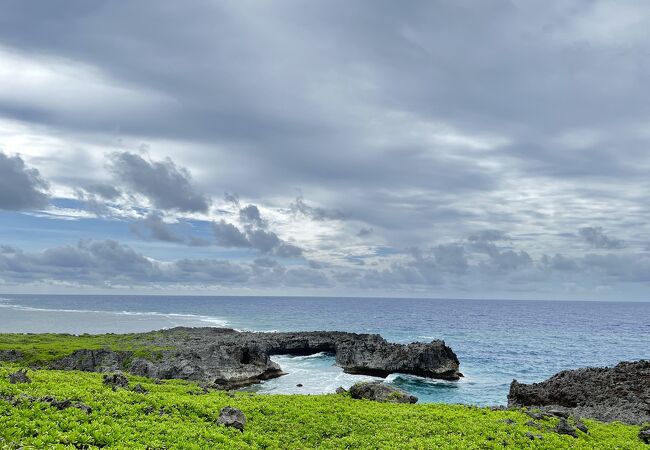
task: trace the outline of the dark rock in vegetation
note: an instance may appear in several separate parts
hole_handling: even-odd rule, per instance
[[[344,388],[342,386],[338,386],[340,387],[336,388],[336,394],[346,394],[348,391]]]
[[[638,436],[640,440],[644,442],[646,444],[650,444],[650,426],[647,426],[642,428],[639,432]]]
[[[31,379],[27,376],[27,371],[26,369],[22,369],[10,374],[9,377],[9,382],[12,384],[27,383],[31,383]]]
[[[526,427],[527,426],[529,426],[537,429],[541,429],[542,428],[540,424],[532,420],[525,422]]]
[[[92,407],[80,402],[76,402],[78,403],[73,404],[73,407],[77,408],[89,415],[93,412]]]
[[[531,432],[526,432],[526,437],[531,440],[543,440],[543,435],[530,433]]]
[[[541,420],[549,416],[547,413],[539,411],[533,411],[525,409],[524,412],[526,414],[530,417],[535,420]]]
[[[243,412],[239,409],[228,406],[221,409],[219,417],[217,423],[223,425],[227,427],[233,427],[243,432],[246,422],[246,418]]]
[[[579,437],[578,436],[575,428],[569,424],[567,420],[564,418],[560,418],[558,423],[554,430],[556,433],[561,434],[569,435],[575,438]]]
[[[569,418],[571,414],[570,413],[570,412],[566,410],[556,409],[551,408],[546,411],[549,414],[553,416],[564,418]]]
[[[16,362],[20,361],[23,357],[23,353],[17,350],[0,350],[0,361],[11,362]]]
[[[108,374],[104,375],[103,380],[103,384],[110,387],[114,390],[121,388],[127,388],[129,383],[129,382],[126,376],[120,373],[115,373],[113,374]]]
[[[79,409],[87,414],[92,414],[92,408],[84,403],[78,402],[74,402],[69,399],[62,399],[60,400],[50,396],[47,396],[42,398],[38,399],[39,400],[46,403],[55,408],[60,410],[64,410],[70,408],[75,408]]]
[[[374,381],[372,382],[362,382],[354,384],[350,389],[349,392],[352,398],[357,399],[366,399],[380,402],[399,403],[416,403],[418,399],[402,390],[388,385],[380,381]]]
[[[515,379],[511,384],[508,399],[509,406],[534,406],[555,414],[566,416],[570,415],[593,418],[605,422],[617,421],[638,425],[650,421],[650,360],[642,360],[634,362],[622,362],[614,367],[602,368],[591,368],[563,371],[545,381],[528,385],[519,383]]]
[[[640,439],[646,444],[650,444],[650,426],[642,428],[639,432],[639,439]]]
[[[50,364],[53,369],[111,372],[122,370],[149,378],[182,379],[199,382],[222,389],[230,389],[244,386],[284,374],[279,365],[271,360],[271,356],[277,354],[306,355],[324,352],[334,354],[337,364],[347,373],[385,376],[396,372],[447,380],[458,380],[462,375],[459,371],[459,361],[454,353],[443,341],[435,340],[429,343],[393,344],[378,335],[331,332],[261,333],[214,328],[180,328],[133,335],[132,339],[144,348],[150,346],[158,356],[154,359],[135,358],[132,351],[94,350],[79,350]]]
[[[134,392],[142,394],[146,394],[149,392],[139,383],[134,386],[133,391]]]
[[[580,420],[576,420],[575,425],[576,428],[580,431],[584,433],[588,433],[589,430],[587,426]]]
[[[512,419],[508,418],[504,418],[506,419],[501,419],[501,422],[509,425],[513,425],[517,423]]]

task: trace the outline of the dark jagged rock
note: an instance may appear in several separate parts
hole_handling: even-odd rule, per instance
[[[22,369],[10,374],[9,377],[9,382],[12,384],[27,383],[31,383],[31,379],[27,376],[27,371],[26,369]]]
[[[578,437],[576,430],[573,426],[571,426],[565,418],[560,418],[558,423],[554,430],[556,433],[568,435],[573,437],[576,438]]]
[[[344,388],[341,386],[340,386],[336,388],[335,393],[338,394],[346,394],[348,391]]]
[[[139,383],[134,386],[133,391],[134,392],[142,394],[146,394],[149,392]]]
[[[332,332],[259,333],[216,328],[180,328],[140,334],[139,342],[143,347],[150,346],[161,355],[157,359],[135,358],[131,351],[96,350],[79,350],[51,364],[55,369],[107,372],[124,370],[136,375],[157,379],[182,379],[199,382],[216,388],[229,389],[244,386],[284,374],[279,365],[271,360],[271,356],[277,354],[306,355],[324,352],[335,355],[336,363],[348,373],[385,376],[396,372],[447,380],[456,380],[463,375],[459,372],[459,361],[452,350],[439,340],[428,343],[396,344],[388,342],[378,335]]]
[[[650,361],[643,360],[634,362],[622,362],[612,368],[589,368],[565,371],[559,373],[545,381],[528,385],[519,383],[515,379],[511,384],[508,399],[509,406],[535,406],[559,416],[571,415],[592,418],[607,422],[618,420],[625,423],[638,425],[650,421]]]
[[[74,402],[69,399],[64,399],[60,400],[50,396],[47,396],[36,400],[47,403],[51,406],[55,408],[60,410],[64,410],[70,408],[75,408],[79,409],[87,414],[92,414],[92,408],[84,403],[78,402]]]
[[[588,427],[580,420],[576,420],[575,425],[576,428],[580,431],[584,433],[588,433]]]
[[[646,444],[650,444],[650,426],[646,426],[640,430],[638,436],[640,440]]]
[[[228,406],[221,409],[219,417],[216,423],[223,425],[227,427],[233,427],[243,432],[246,422],[246,418],[243,412],[239,409]]]
[[[416,403],[418,399],[402,390],[388,385],[380,381],[375,381],[371,382],[362,382],[354,384],[349,391],[351,397],[355,399],[366,399],[380,402],[395,403]]]
[[[543,435],[539,434],[535,434],[528,432],[525,433],[526,437],[531,440],[543,440]]]
[[[119,373],[115,373],[113,374],[108,374],[104,375],[103,380],[103,384],[111,387],[114,391],[118,388],[127,388],[129,383],[128,379],[123,374]]]
[[[23,357],[23,356],[22,352],[15,350],[0,350],[0,361],[9,362],[15,362],[20,361]]]

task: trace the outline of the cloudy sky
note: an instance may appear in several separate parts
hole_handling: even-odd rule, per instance
[[[368,295],[437,297],[647,300],[650,289],[650,4],[645,1],[566,0],[541,2],[520,0],[354,1],[129,1],[69,0],[62,2],[4,1],[0,3],[0,292],[104,292],[305,295]]]

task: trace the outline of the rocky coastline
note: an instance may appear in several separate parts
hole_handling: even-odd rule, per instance
[[[586,368],[562,371],[541,383],[523,384],[513,380],[508,395],[508,406],[513,407],[534,407],[546,413],[561,416],[587,417],[606,422],[619,421],[625,423],[639,425],[650,422],[650,359],[630,362],[622,362],[613,367],[597,368]]]
[[[337,363],[346,373],[386,376],[392,373],[403,373],[444,380],[458,380],[462,375],[459,371],[459,361],[454,352],[443,341],[437,340],[427,343],[395,344],[387,341],[379,335],[321,331],[269,333],[259,332],[240,332],[232,329],[216,328],[179,328],[139,334],[134,337],[140,351],[116,350],[111,348],[91,349],[79,349],[62,358],[47,363],[47,367],[54,369],[105,372],[121,370],[134,374],[158,379],[182,379],[198,382],[206,386],[227,389],[240,387],[283,375],[282,368],[270,358],[275,354],[308,355],[323,352],[334,354]],[[7,359],[20,359],[15,352],[6,354]],[[150,355],[142,357],[143,350],[151,349]]]

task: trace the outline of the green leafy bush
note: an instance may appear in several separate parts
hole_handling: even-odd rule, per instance
[[[257,395],[241,392],[232,396],[220,390],[204,394],[196,384],[179,381],[165,381],[159,385],[146,378],[130,377],[131,387],[140,382],[149,393],[140,394],[127,389],[112,390],[102,384],[102,374],[45,370],[30,371],[31,384],[9,384],[8,374],[17,369],[18,365],[0,364],[0,449],[90,448],[137,449],[404,449],[493,449],[512,448],[563,449],[641,449],[648,448],[636,437],[640,427],[585,421],[590,433],[578,432],[578,438],[557,434],[552,431],[557,419],[540,420],[541,430],[526,424],[531,419],[520,411],[494,411],[477,407],[437,404],[388,404],[352,399],[346,395]],[[227,405],[241,409],[247,416],[246,430],[242,432],[216,424],[220,409]],[[93,408],[90,414],[74,407],[60,410],[41,400],[47,396],[83,403]],[[525,433],[540,434],[544,439],[531,440]]]

